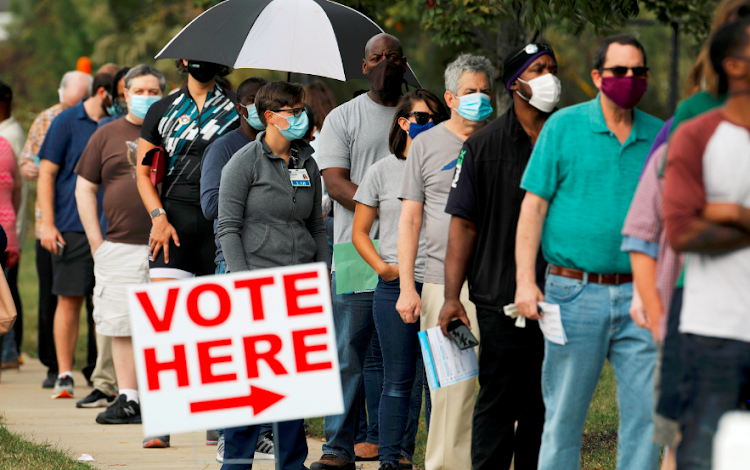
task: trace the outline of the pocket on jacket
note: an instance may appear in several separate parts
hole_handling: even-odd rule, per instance
[[[246,239],[243,239],[243,244],[247,251],[252,254],[256,253],[265,246],[269,238],[269,228],[267,224],[255,223],[250,223],[248,226]]]

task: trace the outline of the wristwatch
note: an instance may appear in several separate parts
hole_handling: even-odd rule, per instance
[[[153,219],[158,216],[163,214],[166,215],[166,211],[165,210],[161,208],[156,208],[158,209],[154,209],[150,214],[152,220]]]

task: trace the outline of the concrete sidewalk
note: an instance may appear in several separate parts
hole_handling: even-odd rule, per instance
[[[171,436],[171,447],[167,449],[142,449],[143,433],[140,425],[100,425],[95,423],[95,416],[104,409],[75,409],[75,401],[86,396],[91,391],[80,372],[74,373],[75,389],[75,399],[50,399],[51,390],[41,388],[41,383],[46,375],[46,370],[38,360],[25,357],[25,363],[20,370],[4,370],[0,382],[0,411],[5,415],[6,425],[11,431],[21,434],[27,439],[40,443],[47,442],[56,444],[76,458],[85,453],[91,455],[96,461],[90,462],[92,466],[103,469],[122,467],[129,469],[219,469],[221,465],[215,461],[216,446],[205,446],[205,432]],[[308,438],[309,455],[308,466],[322,455],[322,441]],[[271,470],[275,468],[273,461],[258,461],[253,466],[253,470]],[[378,462],[357,463],[358,470],[378,470]]]

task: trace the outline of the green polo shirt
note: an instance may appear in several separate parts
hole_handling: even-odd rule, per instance
[[[633,130],[623,145],[608,128],[603,117],[599,95],[593,100],[557,111],[546,122],[535,146],[521,182],[521,187],[549,201],[549,211],[543,228],[542,245],[544,255],[549,263],[594,273],[631,273],[629,254],[619,251],[622,240],[621,230],[647,155],[656,136],[663,125],[662,121],[635,108]]]

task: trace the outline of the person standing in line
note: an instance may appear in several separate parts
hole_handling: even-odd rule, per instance
[[[420,321],[421,330],[425,330],[436,326],[444,298],[444,262],[448,241],[450,218],[445,209],[459,155],[466,139],[484,127],[493,111],[491,103],[494,68],[486,57],[462,53],[447,66],[444,74],[446,91],[444,97],[450,111],[450,119],[423,133],[412,143],[399,193],[403,205],[399,223],[398,258],[400,293],[396,308],[406,322]],[[471,422],[468,418],[474,405],[475,380],[468,380],[431,391],[431,424],[428,436],[425,463],[427,470],[471,468]],[[425,274],[421,298],[414,285],[415,262],[423,219],[426,244]],[[460,299],[467,313],[473,334],[479,341],[480,335],[474,304],[469,301],[467,284],[462,283]]]
[[[53,388],[59,371],[56,357],[53,328],[54,316],[57,305],[57,297],[52,292],[53,277],[52,270],[52,254],[41,245],[41,211],[37,199],[35,207],[35,224],[34,228],[36,241],[35,250],[38,281],[38,356],[41,363],[49,370],[42,384],[42,388]],[[41,112],[32,123],[22,154],[23,160],[21,171],[23,178],[29,182],[36,181],[39,175],[39,151],[53,120],[63,111],[76,105],[84,99],[88,98],[93,79],[90,75],[77,71],[70,71],[63,75],[58,91],[60,99],[59,103]]]
[[[516,470],[536,469],[544,419],[544,406],[541,387],[541,369],[544,350],[543,338],[537,322],[527,322],[524,328],[517,327],[514,320],[504,314],[503,307],[512,303],[515,292],[515,230],[524,193],[520,188],[521,177],[544,125],[560,99],[561,87],[557,74],[558,67],[551,46],[541,43],[532,43],[510,52],[503,64],[503,81],[514,104],[506,113],[466,140],[463,146],[445,210],[451,217],[445,265],[445,300],[438,322],[445,332],[448,324],[455,319],[470,323],[459,297],[464,280],[468,277],[470,300],[476,305],[478,325],[484,339],[480,347],[479,364],[479,382],[481,387],[475,403],[472,432],[472,463],[475,470],[509,468],[512,460]],[[543,280],[546,264],[541,254],[537,257],[536,277]]]
[[[102,119],[99,123],[99,127],[104,125],[126,115],[128,111],[125,96],[126,90],[124,77],[130,69],[130,67],[123,67],[113,76],[113,80],[109,90],[109,94],[112,104],[107,110],[109,116]]]
[[[239,128],[224,135],[207,147],[201,162],[200,196],[201,208],[206,219],[213,221],[214,233],[217,233],[218,204],[221,173],[224,167],[230,160],[235,153],[255,140],[259,132],[265,129],[259,118],[255,104],[255,99],[258,91],[269,82],[261,77],[251,77],[240,84],[237,89],[237,102],[234,109],[242,118]],[[272,430],[270,425],[262,425],[254,457],[256,459],[274,459]],[[216,249],[216,274],[226,274],[226,263],[219,239],[215,237]],[[223,462],[225,443],[223,429],[219,429],[217,444],[217,461]]]
[[[685,270],[685,282],[679,328],[685,361],[684,387],[686,391],[679,419],[682,439],[677,450],[677,469],[708,470],[712,468],[714,441],[719,421],[725,414],[738,409],[746,409],[750,394],[750,316],[747,311],[750,292],[747,287],[750,279],[750,161],[747,157],[750,152],[750,101],[746,92],[750,87],[750,19],[742,18],[720,28],[712,37],[709,50],[712,64],[718,75],[719,88],[728,91],[727,101],[721,108],[701,115],[677,128],[669,144],[665,174],[664,210],[668,242],[676,251],[690,253]]]
[[[72,398],[74,385],[72,373],[73,358],[78,335],[79,315],[84,298],[92,294],[94,285],[93,260],[90,247],[79,217],[75,201],[75,187],[77,176],[74,169],[90,138],[96,130],[98,121],[107,115],[106,111],[109,101],[106,89],[113,78],[109,75],[96,75],[93,81],[91,97],[76,106],[61,113],[52,123],[39,152],[41,162],[38,185],[38,196],[41,212],[41,242],[43,247],[52,253],[53,281],[52,291],[58,298],[54,324],[54,335],[59,371],[52,398]]]
[[[96,407],[98,402],[110,407],[95,418],[98,424],[141,424],[141,418],[135,371],[127,298],[127,286],[147,283],[149,279],[147,255],[150,221],[142,206],[138,195],[135,175],[137,146],[143,120],[150,106],[161,99],[166,83],[163,73],[148,65],[137,65],[124,76],[126,92],[124,99],[128,104],[128,114],[98,129],[91,138],[75,169],[79,177],[76,183],[76,202],[94,260],[95,286],[94,302],[97,337],[108,337],[115,377],[113,381],[119,386],[119,394],[115,401],[115,389],[98,385],[85,400],[83,407]],[[100,227],[98,195],[101,186],[104,195],[102,206],[108,222],[105,241]]]
[[[559,305],[567,341],[563,346],[546,339],[542,373],[545,419],[538,470],[579,468],[583,426],[605,359],[609,359],[616,375],[620,421],[617,466],[619,470],[649,470],[658,468],[660,448],[653,443],[653,379],[656,351],[650,332],[639,328],[629,315],[632,293],[632,275],[628,255],[620,251],[622,226],[648,152],[664,122],[634,108],[647,89],[648,71],[645,49],[634,37],[616,34],[604,39],[595,52],[592,80],[601,93],[593,100],[558,111],[549,118],[538,139],[522,179],[521,188],[526,190],[518,223],[516,246],[516,305],[520,314],[529,319],[540,320],[537,302],[544,301]],[[541,239],[545,259],[550,263],[544,296],[537,285],[536,260]]]
[[[21,178],[20,204],[15,214],[17,224],[6,232],[14,231],[15,233],[9,240],[16,240],[18,249],[14,250],[7,266],[6,277],[10,288],[17,312],[17,319],[12,329],[6,335],[6,340],[2,349],[2,368],[18,368],[22,359],[20,355],[23,335],[23,310],[20,295],[18,291],[18,272],[20,265],[20,251],[26,238],[26,233],[28,225],[26,206],[29,192],[29,184]],[[20,125],[12,115],[13,93],[10,86],[0,80],[0,136],[6,139],[10,144],[19,169],[15,174],[20,174],[20,167],[23,161],[22,150],[25,145],[25,135]]]
[[[206,147],[223,135],[239,127],[240,119],[235,108],[236,95],[216,84],[216,76],[229,74],[232,69],[215,63],[178,59],[174,62],[179,72],[189,74],[186,86],[152,105],[144,119],[139,140],[136,176],[141,199],[151,218],[153,226],[149,238],[149,274],[152,283],[215,274],[213,222],[203,216],[200,200],[200,165]],[[161,195],[151,180],[151,161],[143,161],[146,153],[160,146],[165,150],[167,171],[161,184]],[[147,437],[143,442],[143,448],[165,448],[170,446],[168,435]]]
[[[16,224],[16,216],[21,200],[21,184],[20,169],[17,164],[13,149],[9,141],[0,136],[0,227],[7,230],[5,247],[0,253],[0,264],[3,270],[2,275],[7,278],[9,272],[19,261],[19,246],[15,228]],[[5,341],[11,344],[8,354],[12,355],[17,352],[13,335],[13,326],[8,332],[0,336],[0,350],[6,350]],[[18,355],[10,367],[5,366],[1,369],[18,368]]]
[[[304,108],[304,90],[301,85],[284,82],[273,82],[261,88],[256,95],[255,105],[260,119],[267,127],[255,140],[238,151],[229,161],[222,172],[219,193],[218,236],[223,249],[228,271],[234,273],[251,270],[326,261],[328,251],[321,209],[322,186],[317,165],[312,157],[313,150],[303,139],[310,123]],[[308,451],[304,429],[304,419],[278,422],[277,468],[285,470],[303,470]],[[222,470],[243,470],[252,468],[252,459],[261,426],[253,425],[225,429],[225,459],[233,463],[223,463]],[[302,182],[293,175],[301,173],[307,178]],[[259,247],[259,240],[264,232],[266,241]]]
[[[408,426],[412,404],[411,396],[415,392],[420,396],[416,408],[421,409],[423,366],[417,334],[419,329],[417,324],[404,322],[395,308],[399,293],[397,240],[401,205],[398,195],[409,149],[413,138],[446,118],[447,113],[439,98],[427,90],[417,89],[402,96],[397,106],[389,138],[389,149],[392,154],[374,164],[368,171],[360,184],[354,197],[357,203],[352,231],[352,239],[355,247],[366,262],[377,272],[379,277],[373,300],[374,323],[380,337],[384,363],[384,379],[379,412],[379,449],[381,469],[398,469],[403,464],[410,466],[413,459],[416,425],[410,434]],[[415,289],[421,293],[424,275],[425,241],[421,235],[415,270]],[[379,250],[375,249],[369,233],[376,218],[380,220],[381,232]]]
[[[333,110],[328,116],[320,138],[318,159],[329,195],[334,201],[334,244],[351,242],[351,233],[355,204],[353,198],[358,186],[368,169],[376,162],[388,155],[388,135],[397,103],[402,93],[407,64],[400,41],[392,35],[381,33],[371,38],[365,47],[362,71],[370,85],[370,90]],[[333,314],[341,372],[345,411],[342,415],[324,417],[326,438],[321,459],[311,465],[311,470],[354,470],[355,455],[354,448],[357,429],[360,417],[360,390],[366,353],[373,341],[374,325],[372,310],[373,292],[336,294],[335,258],[332,267]],[[372,239],[378,238],[378,224],[376,220],[370,234]]]

